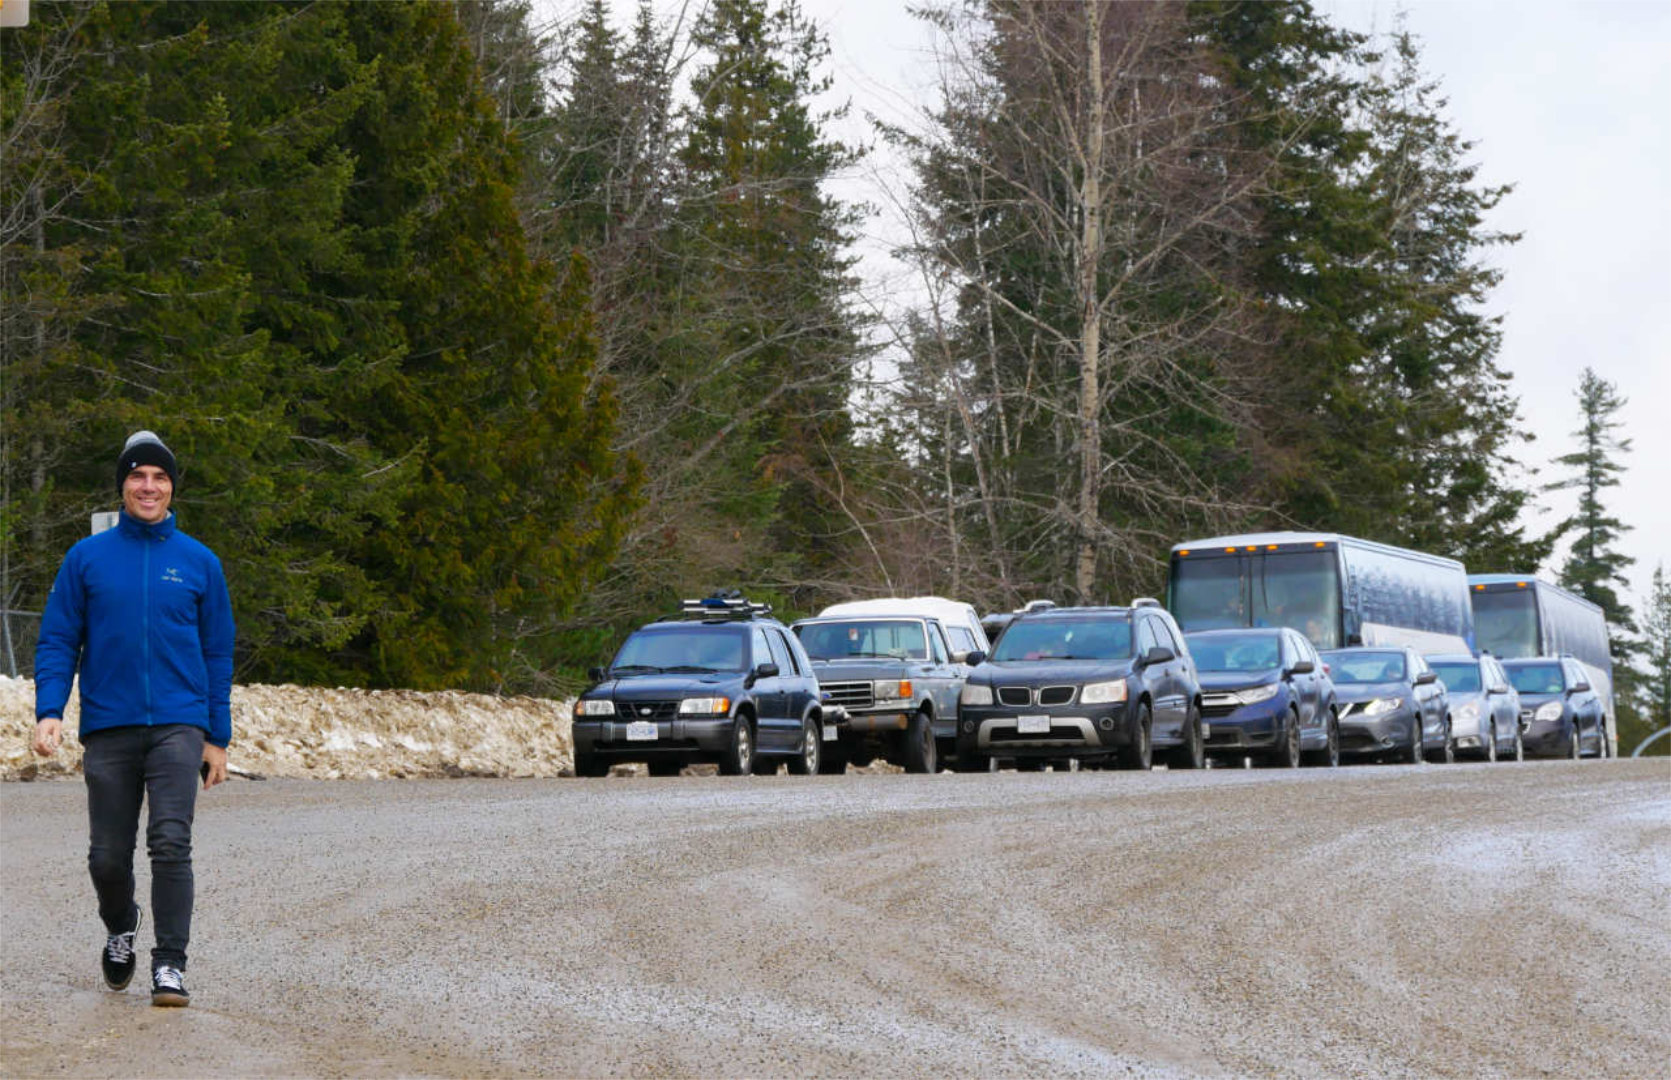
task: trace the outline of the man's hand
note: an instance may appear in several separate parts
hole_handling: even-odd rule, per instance
[[[53,756],[62,742],[62,723],[60,719],[50,717],[39,720],[35,726],[32,744],[33,751],[44,758]]]
[[[227,749],[205,742],[203,749],[203,760],[209,767],[203,781],[205,791],[227,780]]]

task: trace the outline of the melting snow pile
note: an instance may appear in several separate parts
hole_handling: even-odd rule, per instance
[[[457,692],[386,691],[251,685],[233,687],[232,704],[234,735],[228,762],[233,768],[273,777],[356,779],[461,776],[554,777],[572,768],[571,703],[528,697],[507,698]],[[0,780],[19,780],[79,774],[81,747],[74,735],[79,723],[78,699],[73,695],[66,711],[64,745],[53,759],[38,758],[28,748],[34,724],[34,683],[0,676]]]

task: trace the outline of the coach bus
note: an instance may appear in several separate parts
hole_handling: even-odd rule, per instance
[[[1569,654],[1584,668],[1593,688],[1605,704],[1609,747],[1616,753],[1617,739],[1609,636],[1605,617],[1601,607],[1560,587],[1529,575],[1473,574],[1468,579],[1478,646],[1503,660]]]
[[[1304,633],[1319,650],[1351,645],[1410,646],[1426,654],[1476,651],[1466,570],[1455,560],[1336,534],[1276,532],[1210,538],[1176,545],[1171,552],[1168,607],[1184,631],[1253,626],[1286,626]]]

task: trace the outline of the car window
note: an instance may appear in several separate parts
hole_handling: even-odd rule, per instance
[[[793,650],[785,639],[782,631],[773,628],[767,633],[774,657],[780,668],[780,672],[785,675],[801,675],[801,670]]]
[[[976,650],[978,646],[973,634],[967,628],[958,626],[948,626],[947,631],[950,638],[950,645],[954,653],[964,654]]]
[[[996,644],[993,659],[998,662],[1050,659],[1101,660],[1126,658],[1132,655],[1133,630],[1130,621],[1122,616],[1098,616],[1085,618],[1021,618],[1011,623]]]
[[[1174,627],[1168,619],[1162,618],[1155,618],[1150,620],[1155,626],[1158,642],[1171,648],[1175,655],[1180,656],[1188,655],[1187,651]]]
[[[932,661],[941,664],[948,662],[949,654],[939,623],[929,623],[929,642]]]
[[[751,636],[753,657],[751,666],[756,667],[761,664],[772,661],[771,655],[763,627],[753,627]]]
[[[1565,665],[1567,673],[1568,686],[1574,686],[1581,682],[1587,681],[1587,677],[1580,667],[1574,661],[1566,661]]]
[[[1149,618],[1138,619],[1138,629],[1136,643],[1136,654],[1140,657],[1146,655],[1150,649],[1158,645],[1154,629],[1154,620]]]
[[[921,622],[897,619],[854,619],[837,621],[808,623],[797,628],[797,633],[808,654],[821,659],[887,658],[921,660],[928,658],[928,647]]]

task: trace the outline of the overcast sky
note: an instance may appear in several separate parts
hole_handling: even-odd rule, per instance
[[[1671,563],[1671,313],[1671,3],[1390,2],[1383,0],[1316,0],[1316,10],[1338,24],[1364,32],[1389,30],[1399,9],[1422,43],[1423,65],[1449,99],[1448,117],[1460,135],[1474,142],[1481,183],[1516,185],[1488,223],[1496,231],[1525,234],[1520,244],[1491,254],[1505,276],[1489,307],[1505,317],[1500,365],[1512,374],[1528,428],[1539,437],[1523,455],[1548,481],[1551,459],[1575,449],[1576,393],[1582,368],[1590,365],[1630,400],[1619,416],[1633,445],[1622,486],[1608,493],[1608,508],[1632,527],[1621,547],[1636,559],[1630,601],[1640,615],[1655,562]],[[934,94],[930,32],[895,0],[803,0],[804,9],[830,32],[833,96],[853,103],[847,130],[863,138],[865,113],[903,124]],[[895,234],[886,215],[874,225],[863,268],[871,295],[882,305],[913,290],[879,251]],[[879,151],[862,173],[842,184],[842,195],[886,204],[906,181],[897,161]],[[1546,530],[1572,509],[1572,497],[1564,492],[1541,496],[1532,527]]]

